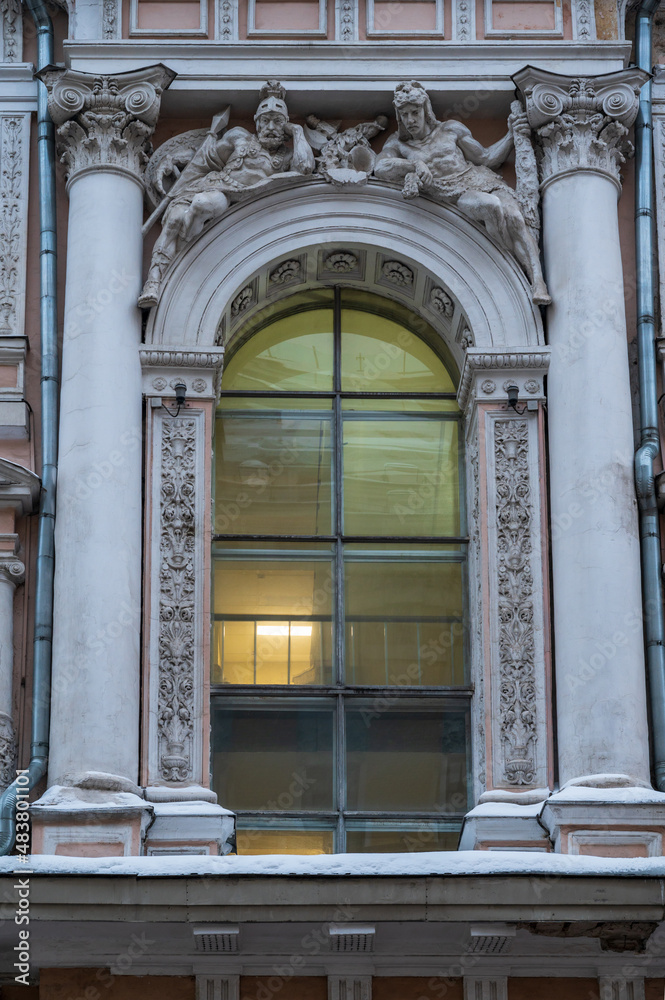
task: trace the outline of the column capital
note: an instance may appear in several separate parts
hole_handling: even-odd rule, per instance
[[[605,175],[621,189],[620,167],[633,153],[632,145],[627,138],[629,129],[637,116],[640,90],[649,75],[641,69],[634,68],[594,77],[571,77],[528,66],[514,75],[513,79],[521,96],[530,126],[534,131],[539,154],[541,181],[543,187],[555,179],[577,171],[589,171]]]
[[[161,64],[136,70],[108,75],[86,73],[53,66],[46,67],[37,74],[48,89],[48,109],[57,129],[59,156],[67,168],[68,186],[78,177],[89,171],[110,170],[127,174],[139,183],[151,151],[149,142],[158,118],[162,92],[170,85],[176,74]]]
[[[8,582],[16,586],[24,582],[25,574],[25,565],[11,552],[0,553],[0,582]]]

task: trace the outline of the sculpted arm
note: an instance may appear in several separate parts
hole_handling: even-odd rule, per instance
[[[312,173],[315,167],[315,159],[311,148],[305,137],[304,131],[302,126],[292,123],[288,123],[285,130],[292,135],[293,143],[293,151],[291,161],[291,169],[305,175]]]
[[[453,128],[457,135],[458,145],[462,150],[467,160],[475,164],[486,166],[493,169],[501,165],[509,154],[513,146],[512,132],[508,132],[503,138],[487,148],[474,139],[468,128],[459,122],[449,123],[449,127]]]
[[[395,134],[387,140],[377,158],[374,171],[377,178],[390,181],[401,181],[411,172],[415,170],[415,163],[405,158],[401,151],[399,140]]]

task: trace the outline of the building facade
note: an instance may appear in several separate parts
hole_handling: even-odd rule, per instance
[[[156,995],[207,1000],[458,998],[469,1000],[656,1000],[665,988],[662,936],[665,816],[665,634],[660,554],[662,330],[657,287],[665,278],[665,44],[658,10],[601,0],[95,0],[48,6],[7,1],[0,14],[0,784],[3,997],[28,988],[45,1000]]]

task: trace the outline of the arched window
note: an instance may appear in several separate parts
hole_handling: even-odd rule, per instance
[[[291,297],[248,331],[226,363],[216,424],[212,695],[213,786],[222,804],[238,813],[238,853],[312,853],[454,849],[467,803],[469,686],[466,670],[465,581],[466,551],[460,421],[450,369],[443,360],[441,339],[424,321],[393,302],[362,292],[326,288]]]

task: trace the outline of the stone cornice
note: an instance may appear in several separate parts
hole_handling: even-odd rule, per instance
[[[208,348],[200,350],[184,350],[176,348],[151,347],[147,345],[140,348],[140,359],[143,375],[143,392],[146,397],[173,396],[176,382],[181,382],[186,385],[189,401],[216,398],[219,393],[225,348]]]
[[[28,514],[38,507],[41,488],[41,482],[38,476],[29,470],[6,459],[0,459],[0,508],[14,508],[19,514]]]
[[[648,78],[648,74],[637,68],[597,76],[571,77],[528,66],[512,77],[522,97],[530,125],[534,129],[539,155],[542,187],[561,176],[579,171],[590,171],[605,175],[620,188],[620,167],[634,151],[626,136],[637,115],[640,88]]]
[[[539,400],[544,398],[543,377],[547,374],[550,358],[550,350],[547,346],[523,350],[510,351],[506,350],[488,351],[481,348],[469,348],[466,353],[457,396],[460,408],[464,410],[475,401],[481,401],[505,403],[508,399],[506,387],[507,381],[516,382],[520,391],[520,398]]]
[[[69,185],[78,176],[91,170],[109,169],[128,174],[139,182],[151,148],[149,141],[158,118],[162,92],[172,83],[175,73],[161,64],[111,75],[85,73],[53,66],[46,67],[37,74],[47,87],[49,112],[57,128],[59,154],[67,169]]]

